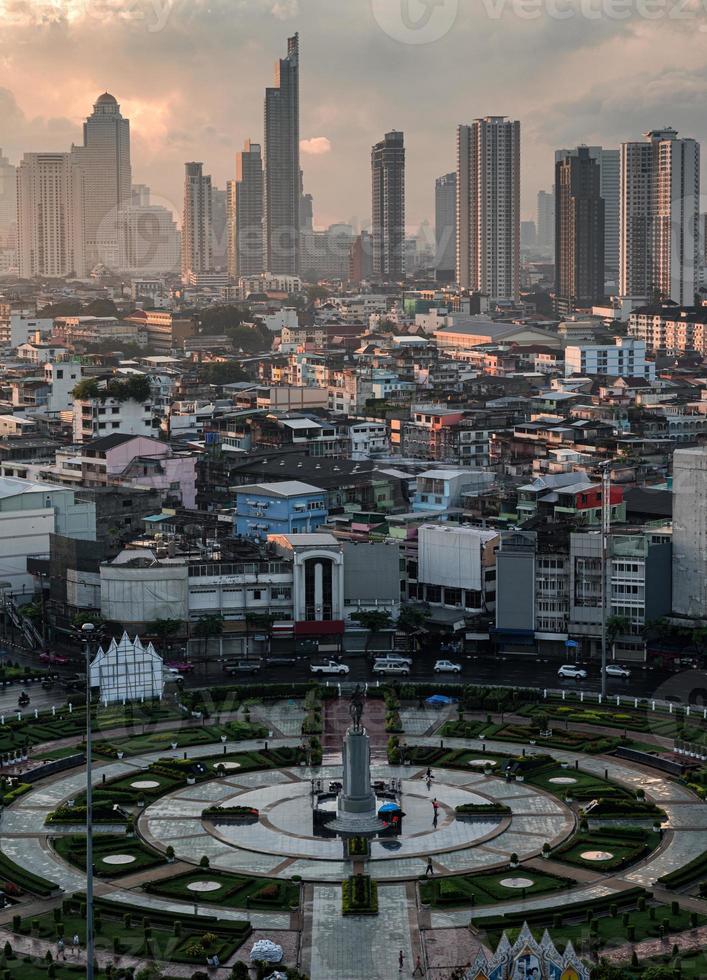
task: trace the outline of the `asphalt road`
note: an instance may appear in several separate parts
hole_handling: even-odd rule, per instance
[[[456,682],[597,692],[602,689],[598,665],[584,665],[588,672],[588,678],[582,681],[560,679],[557,675],[559,662],[526,657],[476,657],[459,655],[449,658],[462,664],[462,674],[434,674],[435,654],[418,654],[411,670],[409,680],[436,683]],[[696,670],[668,671],[639,664],[632,666],[630,679],[607,677],[607,694],[645,698],[674,699],[678,702],[707,705],[707,674]],[[278,664],[277,660],[266,662],[258,674],[240,674],[233,677],[225,673],[222,660],[195,664],[195,669],[184,675],[184,686],[189,689],[239,683],[245,684],[301,682],[312,679],[309,657],[303,657],[294,663]],[[27,688],[31,698],[29,709],[45,707],[61,703],[67,699],[66,691],[58,682],[52,690],[46,691],[37,682]],[[346,681],[376,682],[369,663],[361,653],[340,658],[350,669]],[[23,687],[16,683],[0,691],[0,711],[17,709],[17,699]],[[36,655],[0,649],[0,665],[4,659],[37,667],[41,666]],[[73,673],[83,668],[82,660],[77,659],[67,666],[52,668],[59,675]],[[340,677],[323,675],[322,679],[337,682]]]

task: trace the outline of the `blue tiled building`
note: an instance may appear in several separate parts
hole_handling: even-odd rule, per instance
[[[280,482],[246,485],[236,489],[236,514],[234,524],[235,535],[262,540],[270,534],[286,534],[311,533],[326,521],[328,514],[325,491],[312,485],[294,480]]]

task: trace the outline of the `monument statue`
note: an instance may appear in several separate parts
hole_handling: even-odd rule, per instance
[[[353,731],[357,732],[361,731],[361,720],[364,706],[363,699],[363,693],[359,684],[357,684],[350,701],[349,710],[353,725]]]

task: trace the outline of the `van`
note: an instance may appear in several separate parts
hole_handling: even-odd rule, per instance
[[[382,659],[375,662],[372,669],[373,673],[377,675],[394,675],[409,676],[410,672],[410,665],[404,661],[397,661]]]
[[[392,652],[382,655],[374,656],[374,663],[403,663],[411,667],[413,661],[412,657],[396,652]]]

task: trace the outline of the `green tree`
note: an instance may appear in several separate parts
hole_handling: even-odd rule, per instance
[[[270,350],[272,346],[273,334],[262,322],[257,322],[251,325],[244,324],[228,329],[227,333],[235,347],[245,352],[254,354]]]
[[[390,613],[385,610],[362,610],[351,614],[351,619],[359,623],[367,632],[365,647],[365,652],[368,653],[371,642],[375,634],[383,630],[392,626],[392,621]]]
[[[246,380],[248,376],[238,362],[234,360],[230,361],[213,362],[201,365],[199,372],[202,379],[206,384],[224,385]]]
[[[159,645],[163,652],[171,649],[172,643],[172,638],[182,629],[183,623],[180,619],[159,618],[146,623],[146,633],[156,637]]]
[[[209,640],[214,637],[221,636],[223,632],[223,616],[220,614],[210,614],[200,617],[197,621],[194,628],[194,635],[203,640],[203,658],[207,659]]]
[[[87,623],[92,623],[96,631],[100,629],[106,624],[104,618],[96,611],[86,611],[75,614],[72,619],[72,624],[76,629],[80,630],[83,625]]]
[[[227,305],[221,305],[202,311],[199,316],[199,325],[201,334],[222,334],[238,326],[245,321],[249,321],[251,316],[249,309],[243,306]]]
[[[398,629],[406,635],[407,640],[408,650],[414,649],[414,641],[424,630],[426,623],[429,621],[431,614],[428,606],[406,603],[401,606],[399,616],[396,625]]]

